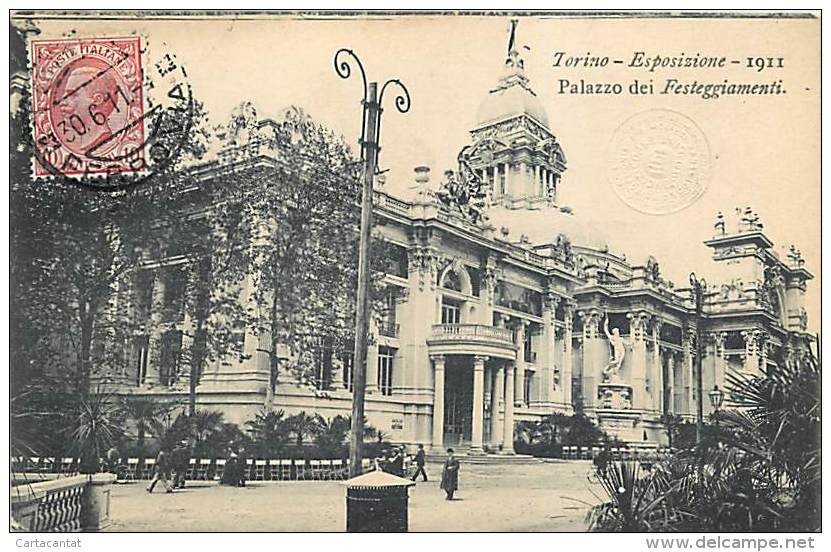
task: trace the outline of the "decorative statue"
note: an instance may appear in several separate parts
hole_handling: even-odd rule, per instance
[[[603,383],[608,383],[618,379],[618,374],[622,366],[625,355],[626,347],[625,340],[620,335],[619,328],[613,328],[610,334],[609,329],[609,318],[607,313],[604,322],[604,332],[608,339],[611,357],[609,362],[602,372]]]
[[[244,101],[232,111],[231,118],[228,124],[226,133],[228,145],[232,146],[247,143],[251,136],[252,131],[255,129],[257,121],[257,113],[256,109],[250,101]]]
[[[436,196],[449,211],[457,211],[464,218],[476,225],[487,220],[483,212],[486,204],[487,193],[482,181],[470,167],[467,152],[463,151],[458,155],[459,172],[449,170],[445,172],[445,178],[441,188],[436,192]]]
[[[726,229],[724,215],[720,210],[717,215],[717,220],[714,226],[717,235],[721,235],[722,236],[726,234],[725,227]]]

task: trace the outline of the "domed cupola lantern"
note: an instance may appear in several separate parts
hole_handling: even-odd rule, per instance
[[[465,148],[472,167],[487,185],[492,204],[500,204],[510,208],[536,208],[557,204],[557,190],[561,176],[566,168],[566,160],[562,150],[549,128],[548,116],[541,102],[531,87],[524,70],[524,62],[516,48],[516,29],[518,20],[513,19],[510,25],[507,57],[504,64],[504,73],[478,109],[476,127],[470,132],[472,143]]]

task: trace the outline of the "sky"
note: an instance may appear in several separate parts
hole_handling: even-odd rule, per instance
[[[630,262],[642,263],[650,253],[658,258],[664,275],[684,287],[690,270],[716,284],[724,280],[703,241],[712,237],[716,212],[732,213],[736,206],[750,206],[758,213],[768,235],[778,247],[796,243],[814,276],[807,296],[810,331],[819,331],[820,229],[820,21],[804,19],[635,19],[531,16],[520,18],[516,37],[532,87],[547,110],[551,128],[565,152],[569,164],[560,188],[561,201],[606,236],[613,252],[625,253]],[[386,191],[404,196],[412,193],[414,166],[429,165],[436,185],[443,170],[454,167],[457,153],[468,141],[478,107],[501,74],[506,50],[509,21],[508,17],[380,16],[372,18],[273,16],[266,19],[88,20],[35,20],[43,38],[142,35],[151,61],[171,52],[186,67],[194,95],[204,102],[214,124],[226,123],[234,106],[250,99],[261,116],[275,115],[288,105],[296,105],[355,144],[360,134],[361,79],[342,80],[334,73],[333,55],[340,47],[352,48],[361,59],[371,82],[400,78],[411,92],[412,108],[406,115],[396,112],[390,95],[383,106],[381,168],[388,169]],[[706,192],[685,210],[667,215],[646,215],[631,208],[618,198],[609,184],[610,144],[615,130],[630,116],[655,108],[675,110],[695,122],[705,136],[712,154],[712,168]],[[574,95],[558,93],[558,79],[629,83],[634,79],[659,83],[667,79],[766,83],[781,79],[787,93],[779,96],[737,96],[706,100],[691,96]],[[635,51],[664,56],[687,55],[783,58],[783,67],[760,71],[733,64],[719,70],[667,69],[653,72],[611,63],[603,68],[553,67],[556,51],[571,56],[599,55],[628,62]],[[527,221],[549,233],[544,219],[538,216]]]

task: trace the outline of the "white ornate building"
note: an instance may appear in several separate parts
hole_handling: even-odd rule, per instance
[[[704,243],[732,275],[728,282],[709,287],[704,297],[703,318],[697,322],[691,291],[664,281],[654,257],[633,264],[593,235],[589,220],[580,220],[561,204],[561,188],[567,185],[565,155],[550,126],[546,111],[532,89],[517,51],[509,51],[504,73],[481,105],[469,142],[460,155],[466,168],[481,179],[487,191],[487,219],[473,222],[452,204],[442,203],[431,190],[428,168],[416,168],[417,198],[409,202],[380,190],[375,192],[375,215],[386,241],[397,246],[400,270],[386,279],[402,291],[385,320],[373,324],[374,341],[368,353],[367,419],[395,442],[512,451],[514,422],[582,410],[605,430],[637,446],[666,443],[665,414],[693,417],[695,412],[694,358],[697,329],[702,332],[704,413],[711,411],[705,394],[716,385],[723,386],[728,370],[755,372],[775,369],[777,362],[798,362],[809,350],[804,301],[806,284],[812,277],[796,249],[781,259],[750,209],[738,212],[735,224],[720,215],[712,238]],[[239,423],[251,418],[267,401],[289,413],[305,410],[327,416],[350,413],[350,368],[332,369],[320,380],[326,396],[285,377],[271,391],[267,344],[249,331],[245,336],[246,359],[215,364],[204,372],[197,390],[199,407],[224,410],[228,419]],[[174,321],[166,326],[150,324],[151,335],[132,349],[133,370],[124,383],[134,393],[173,395],[187,393],[187,383],[168,387],[165,354],[150,349],[164,346],[163,332],[187,323]],[[618,330],[625,347],[619,372],[605,383],[602,374],[611,361],[604,323]],[[228,147],[237,153],[242,144],[251,160],[276,154],[258,134],[236,138]],[[164,307],[166,281],[161,268],[144,280],[153,313]],[[549,239],[532,242],[518,225],[525,216],[546,217]],[[210,172],[237,158],[225,151],[210,166]],[[273,120],[248,125],[267,130]],[[180,334],[178,348],[187,347]]]

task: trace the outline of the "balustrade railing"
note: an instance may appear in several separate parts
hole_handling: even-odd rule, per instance
[[[382,336],[393,338],[399,338],[400,325],[396,323],[384,322],[378,324],[378,333]]]
[[[89,482],[89,476],[84,475],[75,476],[28,484],[22,483],[11,488],[10,493],[13,514],[26,530],[34,532],[71,532],[80,530],[85,489]]]

